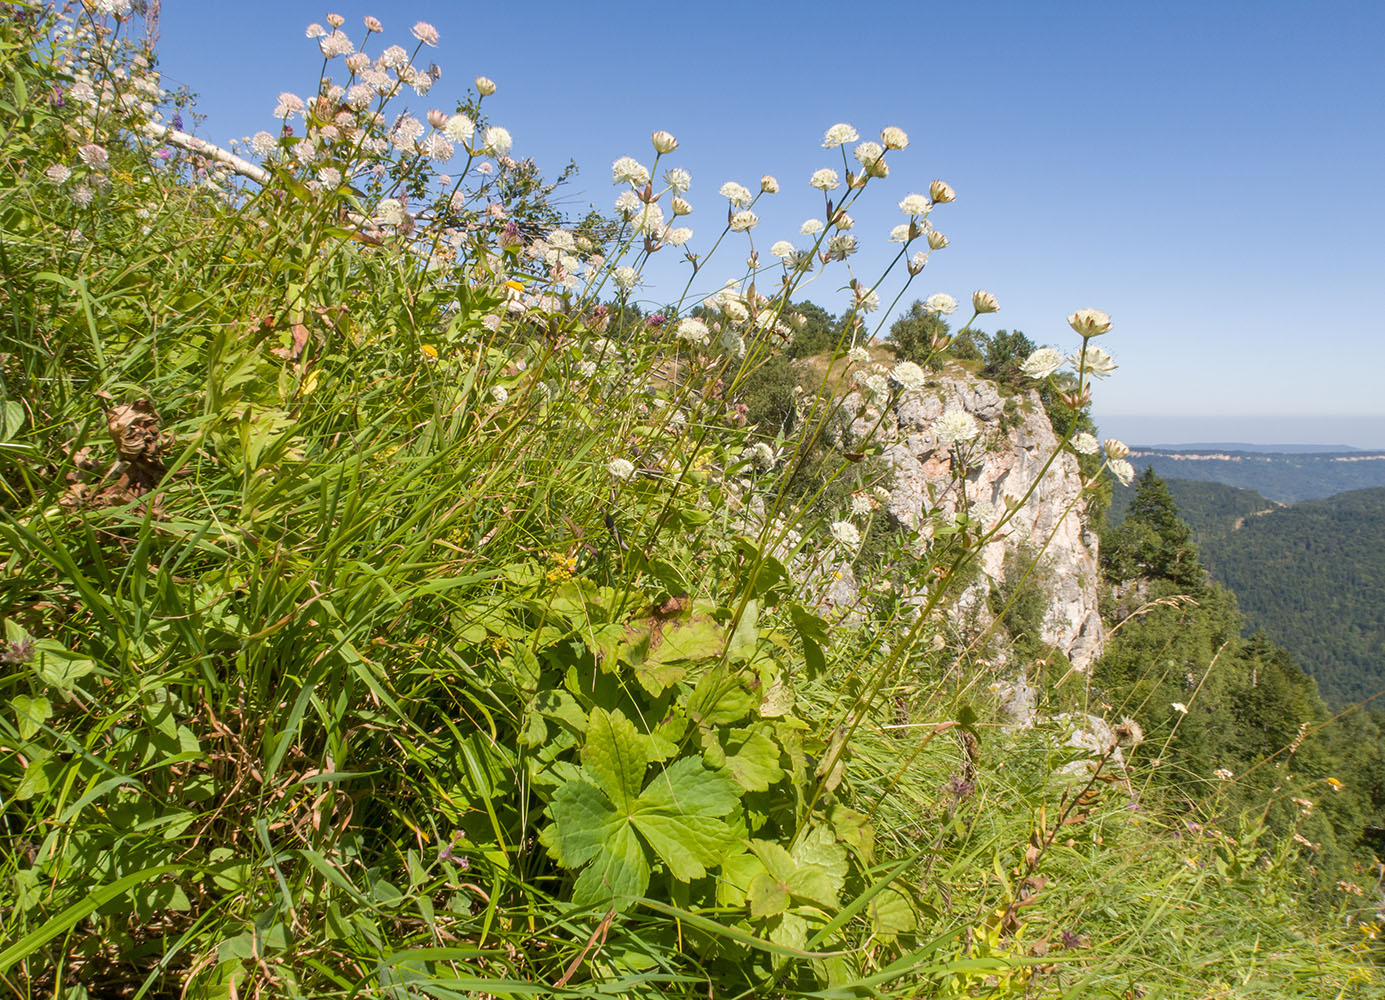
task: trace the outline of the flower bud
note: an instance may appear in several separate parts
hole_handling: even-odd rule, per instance
[[[766,174],[761,177],[760,188],[763,193],[771,194],[775,194],[779,192],[779,184],[776,178],[771,175]]]
[[[927,240],[931,250],[939,250],[944,248],[949,245],[949,240],[943,233],[930,229],[927,234]]]
[[[478,76],[475,80],[475,85],[479,95],[483,97],[493,95],[496,91],[496,84],[486,76]]]
[[[651,142],[657,153],[662,154],[670,153],[678,148],[678,143],[675,137],[666,131],[659,130],[652,133],[651,138]]]
[[[997,312],[999,308],[998,302],[996,298],[992,293],[982,290],[978,290],[973,293],[973,306],[976,313],[981,314]]]
[[[955,201],[956,196],[954,191],[948,184],[941,180],[933,180],[930,185],[930,197],[933,202],[938,203],[949,203]]]
[[[680,197],[673,197],[671,204],[672,211],[674,216],[680,216],[690,214],[693,210],[691,205],[687,200]]]
[[[1068,321],[1071,327],[1085,339],[1089,339],[1107,332],[1111,326],[1111,320],[1108,314],[1094,309],[1081,309],[1068,317]]]
[[[1113,438],[1114,439],[1107,439],[1104,443],[1105,450],[1108,458],[1112,460],[1118,460],[1125,459],[1129,454],[1129,447],[1121,441]]]
[[[447,124],[448,118],[447,114],[439,110],[434,109],[427,112],[427,121],[434,129],[441,129]]]

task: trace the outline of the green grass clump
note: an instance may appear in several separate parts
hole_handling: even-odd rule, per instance
[[[643,317],[626,308],[624,263],[658,250],[628,219],[559,236],[533,166],[508,159],[478,100],[467,106],[479,136],[464,154],[493,166],[474,189],[439,190],[423,156],[368,143],[384,133],[327,89],[301,115],[326,154],[299,159],[301,137],[274,136],[258,182],[238,189],[213,152],[184,148],[127,92],[149,77],[149,61],[96,19],[12,6],[0,15],[0,375],[4,669],[0,699],[0,982],[17,997],[700,996],[1364,996],[1376,980],[1337,927],[1297,903],[1291,848],[1180,825],[1140,799],[1114,745],[1073,750],[1060,723],[1015,732],[998,726],[984,669],[960,671],[942,614],[984,537],[980,525],[940,521],[931,548],[891,549],[890,590],[841,613],[825,611],[817,585],[850,562],[846,514],[822,514],[822,497],[868,487],[851,457],[822,459],[833,393],[816,393],[792,436],[769,448],[733,404],[737,390],[779,347],[778,316],[815,258],[796,264],[777,299],[726,291],[711,345],[677,315]],[[793,482],[808,455],[822,480],[814,490]]]

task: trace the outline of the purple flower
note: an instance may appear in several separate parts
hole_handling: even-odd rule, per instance
[[[183,121],[180,112],[175,112],[171,120],[173,128],[179,130],[183,130]]]
[[[161,148],[155,151],[155,156],[160,159],[166,161],[170,159],[172,154],[170,150],[166,148]]]

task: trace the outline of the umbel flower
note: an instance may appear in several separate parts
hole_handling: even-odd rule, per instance
[[[979,428],[974,417],[964,410],[952,408],[945,411],[934,426],[941,443],[967,443],[979,435]]]
[[[855,128],[848,123],[837,123],[830,127],[826,132],[822,145],[826,148],[835,148],[857,140],[859,136]]]
[[[722,185],[719,191],[720,195],[727,198],[734,207],[742,208],[750,204],[752,200],[752,195],[746,187],[733,181],[728,181]]]
[[[1068,321],[1071,327],[1085,339],[1089,339],[1107,332],[1111,328],[1112,322],[1109,314],[1093,309],[1081,309],[1068,317]]]
[[[924,388],[926,381],[926,374],[918,364],[908,361],[897,363],[890,371],[891,377],[907,391],[918,391]]]
[[[623,156],[614,161],[612,168],[613,184],[629,183],[636,187],[642,187],[650,181],[649,171],[631,156]]]
[[[972,299],[974,311],[979,314],[985,314],[997,312],[999,307],[996,297],[990,292],[983,290],[978,290],[973,293]]]
[[[848,521],[838,521],[830,524],[830,532],[833,539],[838,543],[850,549],[855,549],[861,543],[861,536],[855,525]]]
[[[1039,379],[1047,377],[1060,369],[1064,363],[1064,357],[1060,352],[1052,348],[1042,347],[1033,352],[1021,366],[1021,372],[1030,378]]]

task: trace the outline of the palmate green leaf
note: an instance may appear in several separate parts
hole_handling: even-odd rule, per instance
[[[685,757],[654,776],[637,801],[631,820],[644,838],[677,878],[684,880],[705,876],[706,867],[717,865],[735,843],[732,831],[721,819],[735,809],[738,799],[737,787],[726,775],[707,770],[699,757]]]
[[[705,875],[708,868],[720,863],[738,840],[723,818],[738,804],[738,787],[728,776],[706,769],[699,757],[686,757],[656,774],[638,796],[633,796],[649,760],[644,738],[622,714],[598,709],[592,713],[583,754],[583,773],[596,779],[571,781],[558,789],[548,809],[553,822],[540,838],[565,868],[585,867],[574,888],[574,901],[583,905],[621,905],[645,893],[651,875],[650,849],[676,878],[685,881]]]
[[[593,709],[589,716],[586,742],[581,753],[582,764],[594,777],[618,810],[626,814],[640,793],[649,759],[648,741],[620,711],[609,712],[599,707]]]

